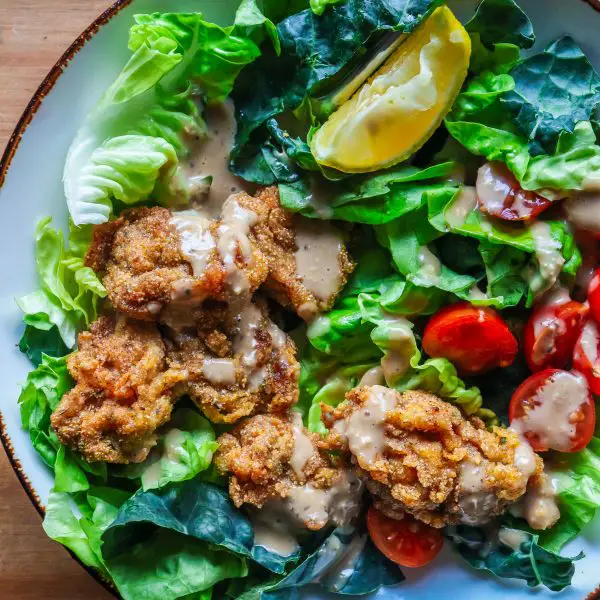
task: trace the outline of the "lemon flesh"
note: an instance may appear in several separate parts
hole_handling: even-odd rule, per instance
[[[350,173],[370,172],[393,165],[406,159],[422,146],[433,133],[451,107],[466,77],[471,51],[470,37],[449,8],[441,6],[410,35],[369,80],[324,123],[311,140],[311,151],[320,164]]]

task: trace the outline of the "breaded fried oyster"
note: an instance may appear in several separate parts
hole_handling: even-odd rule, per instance
[[[95,227],[92,242],[85,263],[101,274],[111,302],[116,309],[138,319],[158,321],[172,321],[174,311],[195,310],[207,299],[230,302],[240,297],[250,297],[263,282],[274,297],[284,305],[289,305],[307,320],[331,306],[353,267],[345,248],[343,234],[330,224],[294,217],[280,206],[277,188],[266,188],[256,197],[241,193],[230,196],[223,205],[220,220],[211,219],[198,210],[174,212],[160,207],[132,209],[124,212],[117,220]]]
[[[270,510],[286,511],[296,523],[313,530],[320,529],[330,522],[339,525],[347,524],[358,514],[362,489],[361,484],[352,471],[334,465],[327,455],[319,449],[319,436],[310,433],[303,427],[300,415],[290,416],[260,415],[244,420],[230,432],[218,438],[219,448],[215,456],[215,464],[222,473],[230,475],[229,492],[235,506],[251,505],[262,509],[267,504]]]
[[[281,207],[278,187],[263,188],[256,198],[246,198],[244,206],[260,215],[252,231],[258,245],[269,261],[269,274],[264,286],[279,304],[291,307],[300,317],[309,322],[319,313],[330,309],[354,268],[352,261],[346,250],[344,233],[328,222],[295,216]]]
[[[492,432],[485,429],[483,422],[476,418],[465,419],[457,408],[428,393],[417,391],[398,392],[381,386],[358,387],[347,394],[347,401],[335,408],[323,406],[324,421],[331,430],[328,442],[330,447],[350,452],[358,474],[373,496],[375,507],[392,518],[402,518],[404,511],[437,528],[454,523],[477,525],[487,522],[525,494],[530,477],[533,484],[542,475],[543,461],[510,429],[495,427]]]
[[[142,462],[156,442],[155,430],[169,420],[174,400],[173,388],[182,378],[182,372],[167,368],[164,344],[154,324],[131,321],[125,318],[104,316],[92,324],[89,330],[78,336],[79,349],[68,358],[68,369],[75,382],[75,387],[65,394],[51,417],[52,426],[61,442],[79,452],[90,462],[103,461],[114,463]]]
[[[171,367],[186,371],[186,380],[178,386],[178,391],[189,395],[212,422],[233,423],[244,417],[260,412],[285,413],[298,401],[298,389],[299,365],[295,357],[295,347],[291,339],[272,322],[268,316],[266,304],[258,299],[256,303],[249,303],[241,306],[238,312],[231,307],[217,305],[208,307],[197,322],[195,328],[165,329],[165,339],[167,347],[167,359]]]
[[[123,213],[118,220],[94,227],[93,240],[86,258],[86,264],[102,274],[109,298],[115,308],[134,318],[148,320],[160,320],[163,309],[173,303],[187,307],[200,305],[207,298],[227,301],[232,293],[251,293],[267,278],[267,259],[248,241],[247,233],[256,216],[240,207],[234,196],[225,203],[222,221],[211,220],[194,210],[175,213],[160,207],[132,209]]]

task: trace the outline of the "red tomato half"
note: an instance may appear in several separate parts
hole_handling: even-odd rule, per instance
[[[580,373],[554,369],[547,369],[534,374],[524,381],[514,393],[509,406],[509,418],[511,426],[524,436],[535,451],[541,452],[551,449],[566,452],[576,452],[584,448],[590,441],[594,433],[595,423],[595,408],[593,398],[584,377]],[[569,428],[574,430],[570,436],[567,432]]]
[[[479,208],[483,212],[498,218],[511,221],[527,221],[537,216],[549,207],[552,203],[547,199],[531,191],[523,190],[514,176],[504,164],[499,162],[489,162],[479,168],[476,184],[476,190]]]
[[[598,268],[595,273],[590,283],[588,290],[588,301],[590,305],[591,313],[596,322],[600,323],[600,268]]]
[[[533,373],[550,367],[559,368],[567,367],[572,357],[575,344],[585,323],[589,310],[586,305],[573,301],[567,301],[560,304],[552,305],[543,305],[534,311],[525,328],[524,335],[524,351],[527,364]]]
[[[440,531],[415,519],[407,514],[400,520],[392,519],[386,516],[371,506],[368,511],[367,520],[367,525],[370,537],[375,545],[387,558],[404,567],[420,567],[425,565],[435,558],[443,546],[443,537]]]
[[[482,373],[497,367],[505,367],[512,363],[518,351],[518,343],[506,324],[497,312],[489,308],[476,307],[467,302],[460,302],[439,310],[429,321],[425,329],[423,339],[423,349],[431,357],[446,357],[455,365],[460,373],[469,375]]]
[[[585,326],[575,346],[573,357],[573,367],[585,376],[592,391],[595,395],[600,395],[600,335],[597,324],[593,321],[588,321]]]

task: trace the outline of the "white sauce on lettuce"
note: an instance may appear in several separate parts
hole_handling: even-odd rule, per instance
[[[529,230],[533,238],[535,249],[535,254],[539,267],[539,274],[535,274],[531,279],[530,284],[534,293],[536,296],[547,291],[557,280],[565,261],[561,251],[561,242],[554,239],[550,225],[542,221],[537,221],[529,226]]]
[[[596,233],[600,233],[600,191],[594,192],[585,192],[577,194],[572,198],[565,201],[564,205],[568,220],[574,227]]]
[[[188,157],[183,161],[181,167],[183,175],[187,178],[189,195],[192,203],[201,205],[211,217],[218,218],[222,205],[229,196],[242,190],[244,182],[233,175],[229,169],[229,156],[233,145],[236,132],[236,122],[234,114],[234,106],[232,100],[228,100],[222,104],[207,106],[203,114],[207,127],[206,135],[197,137],[190,146]]]
[[[341,232],[326,222],[304,219],[297,219],[296,224],[296,241],[297,249],[295,254],[297,273],[306,288],[321,302],[326,303],[335,295],[341,286],[343,276],[340,264],[340,255],[343,249],[344,241]]]
[[[477,200],[475,187],[471,186],[463,186],[451,204],[444,213],[445,219],[449,226],[454,228],[462,226],[465,222],[469,214],[477,209]]]

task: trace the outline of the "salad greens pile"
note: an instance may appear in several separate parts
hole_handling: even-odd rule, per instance
[[[475,156],[505,163],[525,190],[581,190],[600,176],[600,79],[575,41],[564,36],[537,54],[521,55],[536,41],[530,20],[512,0],[483,0],[467,27],[473,48],[468,80],[437,133],[409,162],[372,174],[351,176],[318,166],[307,144],[317,128],[382,62],[378,59],[443,3],[438,0],[264,0],[242,0],[232,26],[224,28],[205,21],[200,13],[137,15],[128,35],[131,58],[81,127],[69,151],[64,170],[65,192],[71,219],[67,239],[44,218],[36,228],[36,252],[40,289],[17,300],[26,326],[19,346],[34,365],[19,398],[23,426],[44,463],[54,471],[55,485],[46,508],[45,532],[115,584],[124,599],[199,599],[292,600],[306,584],[340,595],[362,595],[404,580],[400,568],[378,552],[366,534],[364,524],[306,536],[300,551],[284,558],[255,545],[251,522],[234,507],[210,461],[217,446],[214,426],[189,404],[181,403],[146,462],[129,467],[89,463],[61,444],[50,425],[50,415],[71,385],[66,355],[76,347],[76,334],[96,319],[106,289],[83,259],[91,239],[91,225],[101,223],[128,206],[148,202],[173,207],[186,203],[189,194],[180,164],[188,153],[187,136],[206,135],[203,106],[234,98],[238,130],[231,158],[231,170],[251,183],[278,184],[283,207],[308,218],[342,221],[352,230],[349,251],[358,266],[332,309],[308,326],[301,356],[300,410],[310,431],[324,433],[320,404],[337,405],[366,372],[392,352],[405,356],[409,370],[388,384],[399,390],[425,389],[492,424],[506,420],[507,403],[523,376],[510,377],[507,370],[463,381],[447,358],[426,358],[421,350],[422,318],[457,299],[505,310],[518,322],[540,291],[573,279],[582,261],[571,231],[561,220],[545,221],[564,261],[559,273],[542,269],[533,233],[519,222],[498,226],[472,210],[460,225],[447,217],[464,192],[460,173],[471,168]],[[483,529],[461,526],[448,531],[448,538],[472,567],[559,591],[571,582],[577,559],[559,555],[560,550],[590,522],[600,504],[600,440],[598,436],[580,453],[561,456],[559,482],[560,522],[540,535],[531,532],[522,520],[504,516],[501,527],[522,532],[522,542],[515,548],[502,543],[489,549]],[[340,561],[350,546],[359,553],[352,574],[339,578]],[[423,254],[440,261],[435,277],[424,265]]]

